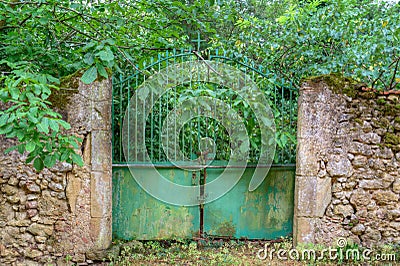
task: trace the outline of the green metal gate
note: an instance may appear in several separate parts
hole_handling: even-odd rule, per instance
[[[208,52],[201,55],[195,51],[171,51],[161,55],[140,67],[136,67],[130,75],[113,76],[113,239],[147,239],[188,238],[200,235],[254,239],[272,239],[292,234],[295,167],[294,169],[296,139],[297,90],[282,81],[277,81],[274,75],[261,67],[257,67],[246,60],[236,60],[231,56],[217,50],[212,54]],[[211,97],[235,110],[240,116],[250,138],[247,165],[237,184],[225,195],[209,203],[196,206],[182,206],[165,203],[148,194],[132,176],[132,172],[145,179],[151,177],[154,170],[171,182],[185,186],[195,186],[207,184],[218,178],[227,167],[230,154],[229,135],[221,122],[209,117],[194,117],[180,127],[173,139],[182,150],[182,154],[176,151],[171,151],[173,163],[162,145],[163,141],[162,131],[169,114],[175,112],[180,104],[192,96],[201,97]],[[132,127],[136,130],[124,131],[123,124],[125,115],[142,116],[140,112],[130,113],[125,111],[130,107],[132,98],[137,101],[142,95],[135,94],[135,90],[151,76],[170,66],[185,62],[205,61],[211,71],[215,71],[208,62],[222,62],[240,70],[253,80],[262,91],[272,109],[276,128],[275,140],[277,144],[274,163],[262,184],[255,190],[249,191],[249,184],[261,155],[260,147],[261,143],[260,136],[262,128],[258,124],[257,118],[244,100],[229,88],[210,82],[199,82],[194,78],[169,90],[157,99],[148,102],[151,106],[148,118],[144,118],[143,131],[145,136],[140,136],[138,125]],[[208,165],[201,169],[180,169],[180,156]],[[203,154],[201,146],[207,137],[215,143],[215,147]],[[144,141],[143,146],[147,149],[148,159],[142,149],[141,143],[136,143],[141,137]],[[197,192],[199,198],[205,197],[208,192],[201,189]],[[123,147],[125,142],[130,152],[124,155]],[[156,190],[164,189],[161,184]],[[232,174],[237,170],[231,168]]]

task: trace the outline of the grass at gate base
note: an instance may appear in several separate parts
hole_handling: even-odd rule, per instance
[[[273,255],[272,259],[268,257],[269,253],[265,259],[260,259],[257,255],[261,249],[264,249],[266,244],[268,245],[268,252],[273,248],[276,250],[282,249],[287,250],[292,250],[292,239],[288,238],[284,238],[277,241],[261,241],[239,240],[213,239],[179,240],[143,241],[134,241],[136,244],[122,243],[115,243],[120,246],[118,253],[110,253],[101,265],[252,265],[291,265],[295,266],[304,265],[400,265],[400,246],[386,246],[372,251],[381,252],[396,253],[396,261],[389,261],[383,262],[374,260],[342,261],[338,259],[334,260],[327,258],[320,260],[292,260],[288,259],[286,260],[278,259],[276,251]],[[300,254],[305,249],[313,249],[320,252],[325,247],[321,245],[308,245],[303,247],[296,247]]]

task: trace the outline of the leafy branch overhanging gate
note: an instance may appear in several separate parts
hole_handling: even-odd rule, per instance
[[[133,74],[113,76],[113,239],[146,239],[189,238],[200,235],[254,239],[271,239],[291,235],[293,220],[294,178],[295,174],[294,167],[296,143],[297,90],[281,81],[277,81],[274,74],[245,60],[239,61],[223,52],[217,50],[200,55],[194,51],[174,51],[159,55],[157,59],[150,61],[148,65],[132,70]],[[168,89],[159,99],[148,102],[151,106],[151,112],[143,121],[144,136],[138,137],[136,131],[127,135],[123,127],[126,110],[140,95],[135,94],[135,90],[151,76],[170,66],[185,62],[204,61],[204,57],[210,61],[223,62],[240,70],[252,79],[263,92],[273,113],[276,127],[276,134],[275,138],[277,146],[273,165],[263,183],[254,191],[248,190],[250,180],[254,171],[261,152],[260,126],[254,113],[242,97],[229,88],[214,83],[198,81],[195,77],[188,82]],[[130,170],[144,176],[151,176],[151,164],[165,178],[175,183],[185,186],[195,186],[211,182],[220,176],[228,164],[231,154],[231,147],[229,134],[221,121],[210,117],[201,117],[191,113],[191,118],[176,131],[176,123],[172,125],[177,133],[172,139],[174,149],[180,148],[182,152],[164,150],[170,146],[163,138],[168,117],[169,112],[176,113],[181,103],[193,97],[210,97],[224,103],[239,114],[249,137],[248,163],[239,181],[228,193],[214,201],[196,206],[178,206],[165,203],[149,195],[133,178]],[[179,155],[208,166],[201,169],[182,169],[175,162],[182,161]],[[142,137],[148,155],[147,159],[140,145],[134,143]],[[124,156],[123,146],[126,141],[131,152],[132,156]],[[207,197],[207,192],[200,188],[198,198]],[[212,140],[216,146],[209,144],[206,140]],[[135,112],[134,116],[141,116],[140,112]],[[134,118],[127,123],[138,120]]]

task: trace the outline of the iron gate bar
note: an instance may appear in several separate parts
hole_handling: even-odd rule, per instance
[[[112,164],[112,167],[119,168],[130,168],[128,167],[137,168],[149,168],[149,166],[153,166],[156,168],[172,168],[181,169],[179,165],[166,163],[158,163],[154,164],[152,163],[144,164],[146,163],[142,163],[134,164],[129,163],[125,164]],[[284,169],[295,169],[296,165],[294,164],[274,164],[270,166],[266,165],[247,165],[246,168],[254,168],[258,167],[263,168]],[[222,169],[239,168],[243,168],[243,166],[235,166],[213,165],[209,165],[205,167],[207,168],[214,169]],[[197,171],[200,167],[204,167],[204,165],[202,164],[198,164],[196,165],[180,165],[186,167],[184,168],[187,169],[197,169]]]
[[[168,67],[171,58],[175,63],[179,57],[181,62],[197,59],[190,48],[186,53],[182,48],[180,53],[174,50],[172,54],[167,51],[164,57],[159,53],[157,60],[151,59],[149,65],[144,64],[143,71],[134,71],[134,74],[124,78],[120,74],[119,79],[113,78],[114,87],[119,89],[119,91],[113,90],[113,99],[117,99],[119,102],[113,101],[113,122],[112,120],[113,133],[117,128],[119,135],[117,140],[113,134],[113,145],[119,153],[113,152],[113,162],[116,163],[124,162],[139,161],[136,153],[134,158],[124,159],[121,145],[122,139],[122,115],[124,114],[125,106],[129,105],[129,97],[132,89],[130,80],[134,78],[136,88],[139,83],[139,78],[146,80],[147,76],[141,73],[152,73],[147,70],[160,70],[163,66]],[[228,57],[226,51],[221,56],[219,50],[215,50],[215,54],[209,53],[209,60],[224,61],[244,68],[246,74],[250,69],[252,78],[257,74],[266,79],[266,81],[260,80],[268,83],[264,84],[275,92],[273,99],[276,108],[279,108],[280,116],[277,126],[278,132],[282,127],[286,127],[291,130],[295,130],[293,110],[295,103],[293,97],[293,93],[297,93],[297,89],[292,86],[285,86],[283,80],[280,84],[268,78],[273,74],[261,66],[257,68],[245,58],[245,63],[233,58]],[[150,156],[153,161],[164,161],[160,144],[156,151],[155,149],[154,134],[154,113],[151,111],[150,143],[148,149],[150,149]],[[295,144],[288,144],[288,150],[277,148],[281,162],[294,160]],[[158,106],[158,127],[161,127],[162,115],[162,99]],[[192,138],[188,138],[189,154],[193,154]],[[186,137],[182,133],[182,143],[185,144]],[[200,121],[198,118],[197,125],[199,135],[200,125]],[[213,138],[215,143],[216,137],[216,131],[213,131]],[[175,86],[173,98],[177,99]],[[212,120],[212,127],[215,128],[216,121]],[[250,155],[254,155],[255,150],[251,149]],[[286,100],[285,91],[287,92],[289,100]],[[115,116],[117,109],[119,112],[119,117]],[[118,109],[114,108],[116,103],[118,103]],[[284,120],[286,115],[288,116],[288,121]],[[162,136],[158,134],[158,142]],[[229,93],[231,101],[233,96]],[[278,96],[281,98],[278,104]],[[124,98],[127,93],[128,99]],[[154,104],[154,99],[152,98],[152,104]],[[279,88],[280,94],[277,93]],[[190,121],[189,126],[191,125],[192,121]],[[193,78],[192,81],[197,82]]]

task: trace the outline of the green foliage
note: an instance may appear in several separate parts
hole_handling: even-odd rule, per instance
[[[303,77],[333,73],[341,73],[362,82],[366,82],[371,87],[382,89],[392,89],[399,88],[400,77],[398,72],[399,60],[399,44],[400,32],[399,28],[400,20],[398,14],[400,10],[400,4],[386,4],[382,1],[327,0],[323,1],[317,0],[304,5],[294,2],[289,5],[285,13],[274,21],[268,20],[263,20],[248,14],[238,20],[247,20],[245,34],[235,36],[238,41],[229,41],[227,46],[239,48],[243,51],[262,63],[286,80],[296,83]]]
[[[3,76],[0,81],[5,85],[0,90],[0,99],[11,107],[3,111],[0,111],[0,134],[4,134],[8,138],[17,138],[19,144],[6,150],[7,153],[13,150],[17,150],[21,153],[27,152],[27,163],[33,161],[33,165],[36,170],[40,171],[45,167],[51,167],[55,164],[57,160],[62,161],[73,162],[81,166],[83,165],[82,159],[73,150],[79,148],[78,143],[80,139],[76,137],[62,134],[62,129],[66,130],[70,129],[70,125],[62,119],[61,115],[55,112],[51,108],[51,103],[47,100],[50,94],[52,89],[57,89],[55,85],[59,80],[50,75],[42,74],[33,74],[22,68],[21,65],[16,65],[9,64],[14,68],[13,75]]]

